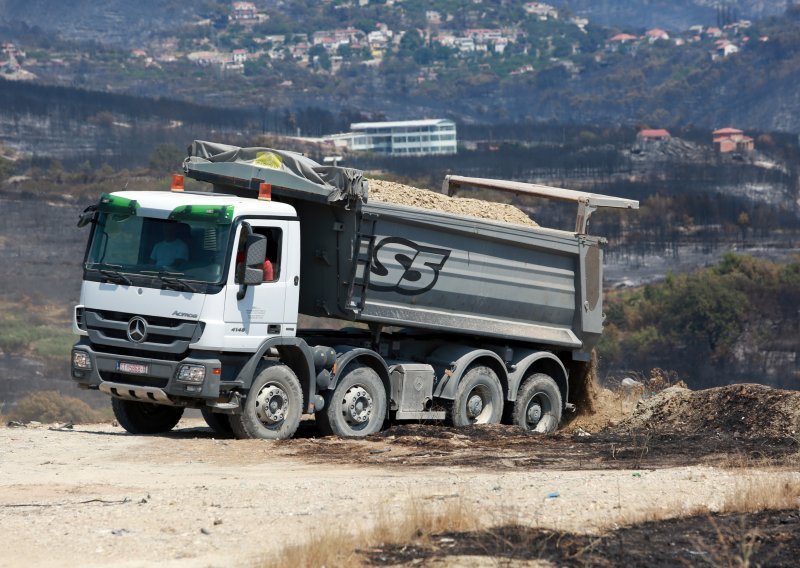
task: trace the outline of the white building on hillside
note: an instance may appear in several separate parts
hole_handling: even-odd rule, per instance
[[[332,136],[334,142],[343,145],[354,151],[365,151],[396,156],[410,156],[455,154],[457,150],[456,126],[453,121],[445,119],[424,119],[420,120],[385,122],[368,122],[351,124],[351,132]]]

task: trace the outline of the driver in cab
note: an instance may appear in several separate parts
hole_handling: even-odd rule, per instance
[[[188,247],[187,243],[178,237],[179,228],[177,224],[173,223],[165,224],[164,233],[164,239],[154,245],[150,255],[150,263],[160,267],[168,268],[178,268],[188,260]]]

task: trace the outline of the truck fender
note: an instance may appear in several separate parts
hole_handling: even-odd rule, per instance
[[[444,371],[440,377],[440,380],[434,389],[433,396],[453,401],[459,383],[466,370],[477,360],[482,359],[486,365],[492,368],[497,374],[505,395],[508,389],[508,380],[505,362],[494,352],[486,349],[477,349],[467,346],[448,346],[437,350],[432,354],[431,360],[444,362]]]
[[[509,374],[509,380],[508,401],[515,401],[520,386],[524,379],[534,372],[542,372],[552,377],[560,389],[563,403],[567,404],[569,391],[568,380],[568,373],[562,361],[555,355],[548,351],[526,351],[518,353],[520,358],[512,362],[514,371]]]
[[[313,413],[317,406],[321,407],[321,397],[317,401],[316,386],[316,373],[314,367],[314,361],[313,352],[303,339],[295,337],[274,337],[264,341],[255,353],[241,369],[236,380],[241,382],[245,389],[249,388],[252,383],[257,366],[267,351],[271,348],[276,348],[279,353],[281,362],[285,364],[292,369],[299,379],[303,393],[305,405],[304,413]]]
[[[386,389],[388,398],[390,391],[389,372],[388,367],[383,358],[376,352],[372,350],[364,348],[346,348],[342,349],[337,347],[337,357],[335,365],[336,372],[332,375],[332,379],[328,388],[332,390],[335,388],[340,377],[344,376],[345,372],[350,364],[357,362],[369,366],[378,374]]]

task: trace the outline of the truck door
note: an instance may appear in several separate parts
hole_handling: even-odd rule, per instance
[[[250,220],[246,222],[254,234],[262,235],[267,238],[267,261],[264,266],[264,280],[261,284],[247,286],[242,300],[237,297],[242,289],[240,265],[243,261],[244,245],[247,229],[243,223],[237,228],[225,296],[224,316],[227,330],[226,335],[243,336],[250,338],[280,335],[285,333],[285,306],[287,299],[287,287],[294,293],[293,274],[289,274],[289,222],[278,220]],[[294,326],[291,322],[292,334]]]

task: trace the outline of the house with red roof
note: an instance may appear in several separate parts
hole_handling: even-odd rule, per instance
[[[654,29],[648,30],[645,35],[650,43],[654,43],[655,41],[662,40],[669,40],[669,34],[665,31],[661,29],[655,28]]]
[[[641,153],[649,149],[656,148],[672,137],[666,129],[643,129],[638,132],[636,141],[632,148],[632,153],[637,154]]]
[[[746,136],[742,130],[730,127],[716,129],[712,132],[714,148],[717,152],[722,153],[738,152],[742,153],[754,151],[754,142],[753,138]]]
[[[607,51],[614,52],[624,48],[629,44],[637,44],[640,39],[639,37],[629,34],[623,33],[619,33],[610,38],[606,42],[605,47]]]
[[[638,37],[633,35],[624,33],[621,33],[614,36],[608,40],[608,43],[612,43],[623,44],[640,39]]]
[[[669,139],[671,136],[667,130],[663,129],[642,129],[638,134],[638,138],[641,140],[646,140],[661,141]]]

